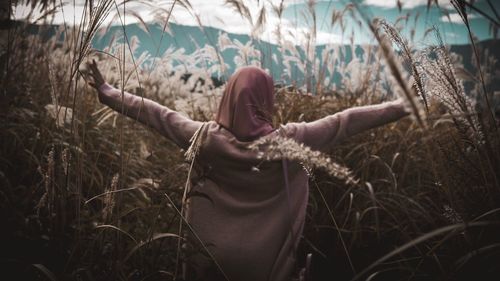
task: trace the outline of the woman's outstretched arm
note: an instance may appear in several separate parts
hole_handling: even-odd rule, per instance
[[[182,148],[187,148],[189,145],[189,141],[196,130],[200,127],[202,123],[190,119],[177,112],[148,99],[125,92],[117,89],[105,82],[99,70],[95,61],[89,65],[91,73],[90,74],[93,81],[90,81],[89,84],[98,90],[99,101],[117,111],[154,129],[175,143]]]
[[[351,136],[366,130],[380,126],[397,120],[409,114],[405,109],[402,98],[394,101],[374,105],[355,107],[348,109],[312,122],[290,123],[285,126],[285,130],[288,136],[316,150],[322,150]]]

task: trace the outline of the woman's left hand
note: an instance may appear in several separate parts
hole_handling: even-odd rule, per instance
[[[88,64],[90,70],[89,74],[90,74],[91,81],[88,82],[89,85],[98,90],[99,90],[99,87],[105,83],[105,81],[99,69],[95,60],[92,60],[92,63]]]

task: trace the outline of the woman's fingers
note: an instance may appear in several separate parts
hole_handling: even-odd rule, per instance
[[[99,71],[96,67],[95,69],[95,66],[92,66],[91,68],[91,72],[94,77],[97,77],[99,73]]]
[[[88,77],[87,82],[90,86],[97,89],[98,87],[96,85],[96,80],[91,73],[87,73],[86,77],[87,76]]]
[[[87,67],[89,71],[90,76],[91,75],[94,75],[95,69],[94,70],[94,65],[91,63],[87,63]]]
[[[89,64],[89,67],[91,71],[94,75],[98,73],[99,73],[99,71],[96,63],[94,59],[92,62],[92,63]]]
[[[88,66],[90,71],[90,75],[92,78],[93,82],[91,86],[92,86],[95,88],[97,88],[105,82],[100,71],[99,70],[96,61],[93,59],[91,63],[88,64]]]
[[[92,63],[87,62],[87,71],[83,71],[84,77],[88,85],[96,89],[102,84],[104,84],[99,81],[102,80],[102,76],[100,77],[98,76],[101,76],[96,73],[95,65],[95,61]]]

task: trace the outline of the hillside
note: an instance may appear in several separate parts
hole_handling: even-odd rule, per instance
[[[264,41],[256,40],[247,35],[231,33],[212,27],[206,27],[202,29],[197,26],[189,26],[170,23],[167,31],[163,33],[163,27],[157,24],[150,24],[146,26],[135,24],[126,25],[125,30],[130,43],[135,36],[138,45],[134,50],[134,55],[138,57],[145,52],[152,57],[164,55],[168,49],[175,50],[183,49],[184,58],[188,57],[205,46],[212,46],[222,55],[222,59],[228,67],[226,73],[212,73],[220,79],[225,80],[236,68],[235,59],[239,52],[248,52],[250,47],[260,52],[260,57],[252,57],[253,60],[257,60],[263,63],[262,67],[270,70],[277,82],[303,84],[304,74],[296,67],[292,67],[291,79],[284,74],[284,59],[277,45]],[[103,28],[93,40],[93,48],[103,50],[115,43],[123,43],[123,26],[111,26],[107,29]],[[472,48],[469,44],[464,45],[450,45],[450,51],[461,56],[461,61],[466,71],[459,77],[466,81],[473,78],[466,73],[476,73]],[[482,55],[485,49],[490,57],[490,69],[497,69],[500,65],[500,41],[492,39],[478,42],[477,45]],[[55,35],[59,26],[35,25],[29,24],[26,29],[31,34],[39,33],[48,38]],[[342,51],[338,55],[337,66],[341,60],[347,65],[352,59],[351,45],[345,45],[337,49]],[[500,91],[500,79],[492,75],[491,91]],[[317,60],[322,60],[321,56],[326,45],[317,45],[315,52]],[[230,46],[223,50],[220,49],[221,35],[225,36],[226,42],[228,38]],[[204,67],[209,67],[218,59],[213,53],[211,58],[206,60]],[[334,74],[331,78],[331,82],[341,87],[341,77]],[[21,22],[13,22],[10,27],[20,29],[27,26]],[[358,57],[362,57],[363,49],[358,45],[354,45],[355,52]],[[179,65],[184,63],[181,55],[172,65]],[[298,47],[297,51],[301,58],[305,57],[303,48]],[[484,55],[481,60],[485,61]],[[190,72],[189,68],[184,71]]]

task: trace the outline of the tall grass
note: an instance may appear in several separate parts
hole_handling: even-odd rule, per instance
[[[216,88],[209,78],[215,73],[224,73],[228,66],[221,60],[224,50],[236,50],[236,65],[269,65],[254,41],[243,43],[224,36],[191,54],[171,48],[147,65],[148,55],[132,56],[139,41],[122,33],[102,52],[90,50],[90,43],[108,13],[116,13],[123,26],[128,2],[117,6],[114,1],[88,1],[85,5],[85,17],[78,26],[62,26],[55,36],[48,38],[30,33],[26,24],[15,25],[9,31],[9,53],[1,57],[0,174],[0,205],[3,225],[1,263],[4,274],[15,273],[18,279],[82,280],[172,280],[176,275],[178,234],[184,186],[190,167],[177,147],[130,119],[125,118],[98,103],[95,92],[84,81],[86,59],[97,59],[107,81],[118,87],[155,100],[199,120],[210,120],[215,112],[224,86]],[[283,75],[292,80],[291,85],[276,85],[277,109],[273,122],[311,121],[353,106],[376,103],[393,98],[402,92],[413,112],[413,117],[355,136],[323,155],[284,140],[272,140],[278,156],[269,152],[262,157],[271,159],[281,155],[310,164],[311,193],[305,230],[299,252],[299,264],[304,262],[305,252],[313,252],[313,280],[350,279],[385,280],[468,280],[475,278],[486,280],[491,273],[498,274],[500,190],[499,181],[500,141],[494,118],[481,112],[482,100],[493,95],[468,95],[458,74],[456,62],[437,32],[432,47],[417,50],[388,22],[371,26],[379,45],[362,46],[364,53],[347,63],[344,58],[354,47],[328,45],[324,49],[320,61],[316,60],[315,36],[319,22],[315,14],[314,1],[310,1],[307,16],[311,23],[302,45],[295,45],[286,40],[280,25],[275,28]],[[283,16],[283,2],[277,6],[261,6],[257,17],[248,10],[249,1],[226,1],[258,30],[265,24],[265,12]],[[343,11],[334,11],[331,24],[340,25],[356,12],[356,5],[347,5]],[[167,31],[171,8],[163,11],[163,30]],[[169,7],[176,5],[195,10],[188,1],[173,1]],[[331,82],[333,75],[340,75],[343,83],[339,88]],[[487,90],[488,79],[476,79],[474,83]],[[482,52],[476,48],[475,59],[480,70]],[[303,82],[293,78],[296,70],[304,74]],[[191,178],[200,177],[195,164]],[[399,50],[394,50],[388,38],[397,44]],[[192,75],[183,81],[186,68]],[[188,251],[204,251],[194,245]]]

